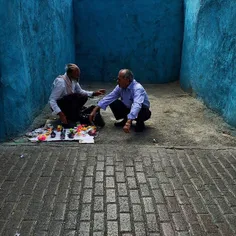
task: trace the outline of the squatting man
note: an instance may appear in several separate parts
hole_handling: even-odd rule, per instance
[[[119,71],[117,81],[118,85],[115,87],[113,91],[100,100],[97,105],[91,113],[89,118],[91,123],[94,120],[96,113],[101,107],[104,111],[108,105],[109,105],[116,119],[117,120],[124,119],[121,121],[115,123],[115,126],[123,127],[124,132],[129,133],[131,125],[133,120],[136,120],[136,124],[135,129],[136,132],[141,132],[145,129],[144,121],[148,120],[151,117],[150,104],[147,93],[146,92],[142,85],[135,80],[132,71],[127,69],[123,69]]]
[[[79,67],[75,64],[70,63],[66,65],[66,66],[64,75],[60,75],[54,80],[53,84],[53,88],[51,94],[49,98],[49,103],[54,114],[59,115],[61,122],[65,125],[69,126],[80,119],[80,114],[81,110],[88,99],[88,97],[97,96],[105,94],[105,89],[100,89],[96,91],[87,91],[82,89],[79,83],[80,71]]]

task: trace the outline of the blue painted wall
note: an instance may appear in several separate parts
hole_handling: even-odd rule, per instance
[[[83,81],[110,81],[116,77],[120,68],[131,68],[140,82],[153,83],[165,83],[179,79],[179,71],[181,66],[181,86],[187,91],[195,93],[210,107],[221,113],[228,122],[236,126],[236,24],[236,7],[235,0],[151,0],[147,1],[139,0],[102,0],[98,1],[92,0],[75,0],[73,5],[73,0],[45,0],[35,1],[31,0],[13,1],[2,0],[2,6],[0,10],[0,20],[1,24],[0,37],[0,141],[23,131],[41,110],[48,100],[51,84],[56,76],[64,72],[64,64],[76,61],[81,68]],[[184,28],[183,27],[183,10],[185,15]],[[181,48],[182,50],[182,65],[181,62]]]
[[[117,76],[119,69],[124,68],[128,68],[132,69],[138,81],[149,83],[165,83],[179,79],[183,33],[183,0],[117,0],[83,0],[83,1],[74,1],[76,56],[76,62],[81,68],[82,72],[81,77],[90,81],[110,81]]]
[[[64,73],[64,65],[69,62],[74,60],[75,53],[74,44],[73,9],[72,0],[63,1],[53,0],[43,0],[37,1],[31,0],[13,1],[3,0],[0,9],[0,20],[1,24],[0,35],[0,97],[1,101],[0,106],[0,140],[11,137],[14,134],[22,132],[32,121],[35,116],[43,107],[47,103],[52,82],[58,74]]]
[[[226,121],[235,126],[236,126],[236,19],[236,4],[235,0],[185,0],[185,18],[184,37],[182,57],[181,80],[181,85],[184,90],[195,93],[200,98],[211,108],[222,114]]]

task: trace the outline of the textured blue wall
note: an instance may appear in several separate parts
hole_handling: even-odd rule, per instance
[[[0,12],[0,20],[1,24],[0,37],[0,97],[1,101],[0,106],[0,140],[23,131],[32,121],[36,114],[40,111],[47,101],[51,89],[51,85],[57,74],[64,72],[64,65],[70,61],[74,61],[74,29],[72,0],[63,1],[61,0],[44,0],[36,1],[32,0],[12,1],[4,0]]]
[[[185,0],[185,18],[184,37],[182,58],[181,79],[181,87],[187,91],[193,91],[199,97],[211,108],[221,113],[230,124],[236,125],[236,19],[236,5],[235,0]]]
[[[183,0],[149,0],[145,1],[141,0],[85,0],[74,2],[75,23],[76,61],[81,68],[82,72],[81,76],[85,79],[97,81],[110,81],[116,77],[119,69],[124,68],[128,68],[132,69],[138,81],[142,82],[157,83],[163,83],[179,79],[183,33]]]

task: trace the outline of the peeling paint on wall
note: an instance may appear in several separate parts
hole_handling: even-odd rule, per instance
[[[0,8],[1,22],[6,22],[1,25],[0,36],[0,69],[1,73],[0,94],[1,99],[0,112],[0,140],[21,132],[31,123],[36,114],[40,112],[43,107],[47,102],[52,82],[58,74],[63,72],[64,65],[70,61],[74,61],[74,46],[73,17],[72,0],[62,1],[53,0],[51,1],[18,1],[14,2],[8,1],[4,1],[4,7]]]
[[[226,120],[231,124],[236,125],[236,99],[235,101],[236,93],[235,87],[236,69],[236,6],[234,0],[223,1],[219,0],[215,1],[216,0],[185,0],[185,21],[184,38],[182,58],[181,79],[181,85],[184,90],[189,91],[194,91],[205,103],[209,107],[223,115]]]
[[[81,76],[90,81],[112,81],[117,75],[120,68],[130,68],[134,73],[138,81],[148,83],[164,83],[177,80],[179,79],[183,33],[183,7],[182,0],[173,0],[169,1],[155,0],[144,1],[142,0],[128,0],[124,1],[118,0],[102,1],[91,0],[75,1],[75,21],[76,61],[80,65],[82,73]]]

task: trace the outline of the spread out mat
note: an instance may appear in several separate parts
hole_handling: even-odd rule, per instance
[[[94,137],[98,137],[98,132],[96,127],[94,126],[89,126],[78,124],[73,128],[64,128],[60,125],[54,123],[49,120],[48,120],[43,128],[39,128],[27,133],[26,136],[27,136],[29,141],[34,142],[43,142],[64,141],[77,141],[80,143],[94,143]]]

